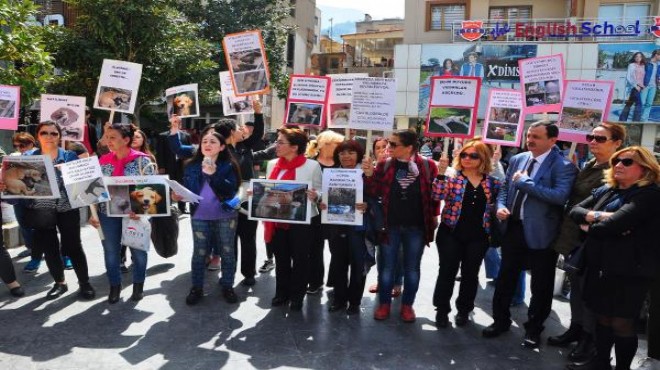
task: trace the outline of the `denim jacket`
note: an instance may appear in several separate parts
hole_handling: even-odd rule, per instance
[[[216,196],[221,202],[232,198],[236,195],[238,188],[238,180],[232,167],[231,162],[218,160],[216,163],[216,172],[212,175],[205,174],[202,170],[202,163],[197,161],[189,163],[184,170],[183,182],[185,187],[198,196],[201,192],[205,181],[208,181],[211,188]],[[197,205],[191,203],[191,215],[196,211]]]

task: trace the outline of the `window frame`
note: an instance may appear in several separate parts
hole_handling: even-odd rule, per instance
[[[430,0],[426,2],[426,12],[425,31],[442,31],[446,32],[452,30],[438,29],[434,29],[431,27],[432,21],[432,8],[436,6],[444,6],[459,5],[464,6],[464,20],[468,20],[468,14],[470,14],[470,3],[466,0]]]
[[[508,15],[508,10],[514,8],[528,8],[530,16],[527,20],[533,19],[533,6],[531,5],[509,5],[501,6],[497,5],[499,6],[490,6],[488,10],[488,19],[492,21],[491,15],[491,11],[495,9],[502,10]],[[510,18],[508,18],[503,21],[507,22],[510,22]],[[514,20],[517,21],[521,19],[519,19]]]
[[[653,10],[653,3],[649,1],[640,1],[631,3],[625,2],[619,2],[605,3],[601,2],[598,8],[599,12],[598,19],[600,19],[600,11],[601,7],[606,6],[623,6],[623,13],[619,20],[628,19],[632,18],[626,15],[626,8],[630,6],[640,5],[644,5],[648,6],[648,12],[647,17],[652,16]]]

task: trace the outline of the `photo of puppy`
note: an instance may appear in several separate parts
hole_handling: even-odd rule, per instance
[[[185,93],[175,96],[173,104],[174,108],[174,114],[181,116],[190,116],[195,109],[194,105],[194,101]]]
[[[133,211],[137,214],[146,215],[153,215],[159,213],[157,207],[159,203],[163,200],[163,196],[160,195],[158,191],[148,185],[147,187],[143,187],[130,192],[130,196],[131,200],[131,207]]]
[[[3,180],[6,185],[8,194],[21,195],[35,195],[36,193],[35,184],[42,181],[42,174],[39,170],[17,166],[13,166],[3,171]]]
[[[196,86],[188,85],[171,88],[166,90],[165,97],[168,117],[176,115],[182,118],[195,117],[199,115],[198,108],[198,93]]]
[[[320,125],[323,109],[323,104],[294,103],[289,103],[288,119],[287,123],[294,124],[301,124]]]
[[[77,113],[71,109],[65,107],[61,107],[55,111],[51,114],[50,118],[61,127],[69,126],[75,123],[79,118]]]
[[[97,102],[99,107],[124,110],[129,110],[132,93],[130,90],[121,89],[102,86],[100,90],[98,102]]]
[[[131,203],[129,193],[128,186],[108,186],[108,190],[110,194],[111,202],[108,202],[108,215],[115,216],[120,216],[129,214],[131,210]]]

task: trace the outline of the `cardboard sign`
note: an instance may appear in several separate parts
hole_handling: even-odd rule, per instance
[[[251,96],[245,96],[239,97],[235,95],[233,88],[232,79],[229,71],[219,72],[221,91],[221,100],[224,116],[247,114],[253,114],[254,110],[252,104],[252,100]]]
[[[52,159],[48,156],[40,155],[22,155],[20,156],[4,156],[2,163],[2,177],[7,189],[2,194],[2,199],[55,199],[60,197],[55,170]]]
[[[103,63],[96,95],[94,102],[94,108],[132,114],[135,108],[142,71],[142,65],[129,62],[105,59]]]
[[[83,158],[60,165],[61,172],[68,198],[72,208],[77,208],[110,200],[109,192],[103,180],[103,176],[97,155],[86,158]]]
[[[56,95],[42,94],[40,102],[41,106],[41,117],[42,121],[49,120],[54,121],[60,128],[62,132],[62,140],[77,141],[83,141],[85,126],[85,111],[86,97]]]
[[[569,141],[581,143],[586,143],[586,136],[608,116],[614,88],[614,81],[607,81],[567,80],[564,87],[564,96],[559,118],[559,128],[560,130],[559,139]]]
[[[519,66],[521,86],[521,90],[523,94],[523,108],[526,114],[531,113],[554,112],[560,112],[564,84],[563,84],[565,73],[562,53],[556,55],[544,56],[519,60]]]
[[[0,129],[5,130],[17,130],[20,111],[20,87],[16,86],[0,85]]]
[[[350,128],[357,129],[369,130],[392,131],[394,123],[394,117],[396,101],[396,80],[392,78],[363,77],[354,79],[352,104],[350,114]]]
[[[307,181],[283,180],[273,180],[253,179],[249,182],[252,190],[252,195],[249,199],[248,211],[250,220],[270,221],[280,223],[311,224],[312,203],[307,196],[307,190],[312,188],[311,182]]]
[[[524,117],[522,107],[522,95],[520,91],[508,89],[490,89],[489,94],[486,117],[482,134],[484,143],[507,146],[520,146],[524,124]]]
[[[268,93],[270,89],[268,63],[260,29],[227,35],[224,37],[222,42],[227,64],[232,78],[234,92],[236,96],[243,96]]]
[[[330,77],[299,75],[291,75],[287,103],[287,109],[284,123],[296,125],[307,126],[323,127],[326,121],[326,111],[330,88]]]
[[[335,128],[345,128],[349,127],[349,123],[353,94],[353,86],[355,78],[368,77],[367,73],[351,73],[347,74],[331,74],[326,76],[331,77],[331,86],[328,104],[328,118],[327,116],[328,127]]]
[[[329,168],[323,171],[322,194],[322,201],[327,207],[321,213],[321,222],[328,224],[353,225],[363,225],[363,214],[356,209],[356,204],[363,202],[363,185],[362,170],[358,169],[351,169]]]
[[[140,216],[149,217],[170,216],[170,188],[167,180],[167,176],[153,175],[155,176],[118,176],[104,177],[104,181],[108,189],[112,201],[107,203],[107,215],[110,217],[127,217],[131,211]]]
[[[182,85],[166,89],[165,93],[166,97],[168,118],[175,114],[181,118],[198,117],[200,116],[198,90],[198,84],[194,84]]]
[[[442,76],[431,77],[431,95],[425,132],[425,136],[438,137],[469,138],[474,137],[477,121],[478,102],[482,78],[476,77]]]

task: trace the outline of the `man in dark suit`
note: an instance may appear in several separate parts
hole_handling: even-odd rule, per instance
[[[572,163],[564,158],[555,145],[558,135],[558,126],[545,122],[536,122],[531,125],[528,131],[526,140],[529,151],[516,155],[511,159],[506,176],[497,200],[497,217],[502,235],[502,258],[501,267],[493,299],[493,313],[494,323],[483,330],[483,336],[489,338],[496,337],[509,329],[511,322],[509,309],[520,273],[524,269],[530,270],[532,277],[531,291],[532,295],[528,315],[528,320],[524,325],[526,332],[523,345],[530,348],[538,347],[544,321],[550,315],[554,285],[554,276],[558,255],[551,245],[558,233],[565,203],[569,196],[578,170]]]
[[[183,159],[178,157],[170,148],[168,141],[169,130],[161,133],[159,135],[156,147],[156,157],[159,174],[167,174],[172,179],[181,183],[183,176]],[[191,145],[191,138],[189,134],[182,131],[178,131],[179,138],[182,144],[187,145]],[[185,209],[185,202],[178,202],[179,209],[183,212]]]

